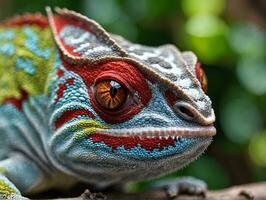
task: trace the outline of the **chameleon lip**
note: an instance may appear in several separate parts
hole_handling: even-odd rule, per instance
[[[216,130],[214,126],[205,126],[203,127],[184,128],[172,127],[167,127],[163,128],[153,127],[138,128],[126,129],[97,129],[97,133],[102,133],[109,134],[113,136],[122,137],[127,137],[131,136],[131,137],[152,138],[169,138],[188,137],[196,137],[194,136],[201,137],[210,137],[216,135]]]
[[[182,128],[172,127],[162,128],[148,127],[144,128],[122,129],[97,129],[95,133],[88,135],[88,139],[92,140],[93,143],[104,143],[108,146],[115,150],[119,147],[123,146],[127,150],[138,146],[149,151],[153,151],[154,149],[158,149],[162,150],[166,147],[172,146],[174,147],[178,144],[182,143],[182,138],[195,137],[204,137],[208,138],[216,134],[216,130],[212,125],[207,127]]]

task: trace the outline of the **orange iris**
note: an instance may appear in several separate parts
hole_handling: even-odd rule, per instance
[[[113,80],[106,80],[99,82],[95,87],[95,97],[98,103],[104,108],[109,110],[113,110],[117,109],[122,106],[125,102],[127,97],[127,90],[119,83]]]

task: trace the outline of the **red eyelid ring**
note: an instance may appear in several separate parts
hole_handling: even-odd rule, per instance
[[[90,74],[91,78],[95,80],[90,83],[88,90],[90,97],[90,101],[96,113],[106,122],[110,124],[122,123],[131,118],[142,110],[148,103],[151,98],[151,92],[147,80],[137,68],[125,62],[119,61],[111,61],[103,64],[97,67],[94,75]],[[127,94],[128,94],[126,102],[117,110],[111,110],[105,109],[96,101],[94,90],[96,85],[102,81],[106,81],[107,80],[112,80],[118,82],[122,86],[127,89]]]

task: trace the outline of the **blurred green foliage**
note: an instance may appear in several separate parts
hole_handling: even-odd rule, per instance
[[[59,0],[41,0],[35,1],[21,0],[17,1],[5,0],[0,0],[1,11],[0,18],[24,12],[40,11],[44,12],[45,5],[64,7],[78,11],[96,20],[110,32],[122,35],[132,41],[154,46],[172,42],[182,50],[191,50],[197,53],[199,59],[203,64],[209,79],[209,95],[212,99],[217,118],[216,126],[218,131],[213,143],[205,155],[184,169],[169,175],[173,177],[184,175],[195,176],[206,180],[211,189],[222,188],[229,185],[262,180],[266,180],[266,130],[265,126],[266,116],[266,34],[256,24],[243,19],[233,20],[226,11],[227,1],[223,0],[184,0],[180,1],[166,0],[86,0],[65,1]],[[242,12],[234,8],[233,12]]]

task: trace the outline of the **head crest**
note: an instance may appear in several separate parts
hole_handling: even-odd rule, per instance
[[[70,59],[79,60],[84,60],[88,61],[93,62],[106,57],[123,57],[128,54],[118,46],[114,41],[98,23],[90,19],[75,12],[66,9],[62,9],[56,8],[57,15],[53,14],[50,8],[47,8],[49,22],[53,32],[55,40],[59,48],[62,52],[64,56]]]
[[[98,23],[78,13],[64,9],[56,9],[57,15],[53,14],[50,8],[47,8],[49,22],[53,32],[56,43],[61,53],[68,62],[76,64],[94,64],[106,61],[124,61],[137,67],[148,77],[157,81],[164,85],[174,93],[192,104],[198,112],[198,121],[207,124],[214,121],[214,115],[209,97],[202,91],[201,86],[195,75],[195,71],[194,67],[197,60],[196,56],[191,52],[186,52],[182,53],[175,47],[171,45],[166,45],[158,47],[149,47],[131,43],[121,37],[108,34]]]

